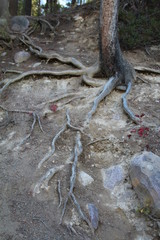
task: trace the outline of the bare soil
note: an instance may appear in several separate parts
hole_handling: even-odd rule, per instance
[[[9,125],[2,124],[5,119],[5,112],[0,108],[1,125],[0,132],[0,189],[1,193],[0,202],[0,240],[7,240],[63,240],[74,239],[79,240],[83,239],[114,240],[131,240],[148,239],[158,240],[160,235],[157,223],[137,211],[140,205],[136,195],[132,188],[128,174],[129,165],[133,156],[147,150],[160,156],[160,91],[159,84],[146,83],[137,78],[128,99],[129,105],[134,113],[142,117],[142,126],[135,125],[123,112],[121,98],[123,92],[115,90],[100,104],[86,131],[94,139],[106,139],[87,146],[91,139],[86,135],[82,135],[83,153],[79,160],[77,172],[77,178],[74,191],[81,207],[89,218],[87,204],[94,203],[99,212],[99,225],[93,237],[88,226],[80,218],[72,202],[70,200],[62,225],[59,224],[62,208],[58,208],[59,202],[57,187],[57,181],[61,179],[61,186],[63,202],[68,192],[71,169],[70,158],[74,148],[75,132],[69,128],[56,142],[56,152],[48,161],[44,163],[41,169],[37,168],[38,164],[51,147],[52,139],[66,121],[66,108],[70,109],[71,122],[74,126],[81,127],[99,89],[81,85],[81,77],[70,77],[70,76],[55,78],[47,76],[39,77],[32,76],[9,86],[3,93],[0,100],[2,105],[9,110],[19,110],[36,111],[40,117],[44,132],[42,133],[37,123],[30,138],[22,146],[18,145],[30,131],[33,120],[31,114],[9,112]],[[76,12],[76,16],[81,16],[80,20],[75,20],[73,14],[60,19],[60,24],[54,37],[50,37],[49,33],[44,35],[37,33],[32,36],[33,41],[47,51],[55,51],[61,55],[75,57],[88,67],[98,59],[98,12],[91,13],[84,14]],[[27,49],[23,44],[15,44],[12,50],[1,49],[1,53],[5,51],[7,55],[1,58],[0,65],[1,69],[12,69],[25,71],[33,69],[50,69],[58,70],[71,69],[72,66],[51,61],[47,62],[33,55],[28,61],[17,65],[13,59],[15,53],[22,49]],[[111,192],[104,188],[101,170],[120,163],[125,171],[125,180]],[[155,51],[149,55],[144,49],[124,52],[127,59],[135,66],[145,66],[160,69],[160,64],[155,56],[160,53]],[[34,197],[33,192],[34,187],[38,180],[51,168],[60,165],[65,165],[62,171],[58,172],[49,183],[50,187],[48,191],[43,190]],[[55,97],[68,92],[78,93],[82,96],[67,103],[73,96],[55,102],[44,104],[40,103],[51,101]],[[78,177],[80,171],[86,171],[94,180],[89,186],[83,186]],[[149,125],[144,134],[140,134],[140,129],[143,125],[143,120]],[[4,74],[1,70],[1,79],[13,77],[13,74]],[[49,109],[52,104],[58,105],[58,109],[54,112]],[[67,227],[70,223],[77,232],[70,232]],[[38,62],[42,64],[34,68],[33,65]]]

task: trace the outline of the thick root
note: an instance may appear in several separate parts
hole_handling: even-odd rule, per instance
[[[134,113],[130,110],[127,103],[127,99],[126,98],[129,93],[131,89],[131,83],[128,83],[128,86],[126,91],[124,95],[123,93],[122,99],[123,105],[124,110],[127,114],[132,120],[134,122],[137,124],[139,124],[139,119],[136,117],[135,117]]]
[[[74,160],[72,166],[72,174],[70,178],[70,187],[68,195],[65,201],[64,206],[62,212],[62,214],[60,222],[61,224],[65,213],[65,212],[68,201],[71,196],[73,192],[74,184],[75,186],[76,175],[76,171],[78,160],[78,158],[81,154],[83,150],[81,141],[81,137],[80,132],[77,132],[76,139],[76,143],[74,149]]]
[[[96,111],[99,104],[105,97],[111,93],[111,92],[116,86],[119,80],[117,76],[113,77],[112,76],[104,86],[102,92],[96,97],[94,101],[93,106],[90,112],[89,112],[84,125],[88,124],[93,115]]]

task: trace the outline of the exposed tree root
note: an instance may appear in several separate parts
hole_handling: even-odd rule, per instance
[[[22,71],[16,70],[12,69],[14,70],[10,69],[2,69],[2,70],[4,74],[9,73],[22,74]],[[2,82],[2,81],[1,80],[1,82]]]
[[[57,189],[59,198],[59,202],[58,209],[60,207],[62,203],[62,199],[61,188],[61,182],[59,179],[57,183]]]
[[[62,223],[63,219],[69,199],[72,199],[73,202],[76,207],[79,214],[82,219],[88,224],[91,229],[92,233],[94,233],[94,230],[91,223],[87,217],[86,217],[81,208],[73,192],[75,184],[76,178],[76,172],[78,160],[79,157],[83,151],[81,140],[81,135],[79,131],[77,131],[75,147],[74,148],[74,158],[72,166],[72,173],[70,177],[70,188],[68,194],[64,203],[64,207],[63,208],[61,217],[60,221],[60,225]]]
[[[112,76],[104,86],[102,92],[95,98],[93,106],[91,110],[88,114],[87,118],[86,119],[85,125],[88,124],[93,115],[96,111],[99,103],[109,94],[111,93],[111,92],[115,87],[118,82],[118,80],[119,80],[117,76],[113,77]]]
[[[160,70],[146,67],[140,66],[135,66],[134,69],[139,72],[148,72],[158,74],[160,74]]]
[[[99,63],[95,63],[95,65],[88,67],[84,66],[81,62],[76,59],[72,57],[63,57],[55,52],[49,53],[43,52],[43,50],[32,41],[31,38],[24,34],[23,34],[20,39],[24,44],[28,46],[31,52],[41,58],[49,61],[52,60],[56,60],[62,63],[72,65],[73,69],[61,71],[39,70],[27,71],[11,79],[5,79],[1,82],[4,84],[0,90],[0,94],[10,85],[27,77],[36,75],[39,76],[47,75],[54,76],[82,76],[83,82],[88,85],[92,87],[99,87],[98,91],[98,95],[96,96],[91,109],[88,113],[85,120],[84,119],[83,127],[81,128],[76,127],[71,124],[71,120],[68,108],[66,111],[66,120],[64,124],[61,128],[52,139],[51,150],[39,161],[38,168],[40,168],[55,152],[56,148],[55,146],[57,141],[67,128],[77,132],[76,136],[74,149],[74,153],[72,157],[72,172],[70,178],[70,184],[69,191],[64,202],[64,203],[60,220],[60,223],[62,223],[66,210],[67,206],[69,200],[71,200],[76,208],[79,215],[88,225],[94,234],[94,228],[92,224],[88,218],[83,212],[74,194],[74,190],[77,172],[77,168],[78,160],[83,151],[81,139],[81,133],[84,134],[85,127],[88,125],[92,117],[95,113],[98,107],[99,103],[117,87],[121,87],[121,82],[125,85],[122,90],[126,90],[122,97],[122,101],[124,110],[132,120],[132,121],[139,124],[139,119],[137,119],[129,108],[127,104],[127,100],[126,98],[129,93],[131,89],[132,75],[133,71],[124,60],[122,66],[123,71],[110,78],[107,82],[105,80],[97,79],[93,78],[95,74],[99,71]],[[49,182],[55,173],[63,169],[65,165],[59,165],[61,166],[56,166],[48,170],[40,179],[36,184],[33,191],[34,196],[39,193],[41,188],[48,190],[49,188]],[[76,98],[81,96],[80,94],[70,93],[63,94],[63,92],[60,96],[56,96],[52,99],[48,101],[40,103],[38,106],[47,104],[52,102],[56,102],[64,98],[73,96],[73,98],[64,103],[62,107],[60,104],[58,109],[60,109],[70,102]],[[35,112],[31,112],[33,117],[33,121],[30,132],[23,140],[21,144],[28,139],[29,139],[34,129],[37,120],[40,128],[43,131],[39,115]],[[62,204],[62,198],[61,191],[60,180],[58,180],[57,190],[59,199],[59,208]],[[96,143],[94,142],[108,140],[106,139],[100,139],[89,143],[89,145]],[[54,29],[49,26],[51,30],[55,31]],[[75,232],[71,228],[71,231]]]
[[[42,52],[42,48],[41,48],[33,43],[33,42],[30,37],[25,34],[24,34],[19,38],[21,42],[25,44],[26,46],[31,47],[40,52]]]
[[[131,83],[128,83],[128,86],[126,91],[124,95],[123,93],[122,99],[123,105],[124,110],[132,120],[134,122],[137,124],[139,124],[139,119],[136,117],[135,116],[132,112],[128,107],[127,101],[126,98],[129,93],[131,89]]]
[[[76,130],[81,131],[81,129],[73,126],[72,124],[71,126],[71,121],[70,119],[69,112],[67,109],[66,114],[67,121],[60,130],[54,137],[52,141],[51,148],[51,149],[44,157],[39,163],[38,166],[39,169],[45,161],[46,161],[54,154],[55,150],[55,144],[57,140],[60,136],[67,128],[68,127],[72,129],[78,131]]]
[[[33,196],[34,196],[39,193],[40,193],[40,190],[41,188],[47,190],[49,189],[49,182],[51,179],[56,173],[64,168],[64,165],[59,165],[61,166],[56,166],[47,171],[45,175],[43,176],[42,177],[37,183],[34,188],[33,192]]]
[[[68,124],[64,124],[64,125],[61,129],[55,136],[52,141],[51,148],[51,149],[44,157],[39,163],[38,166],[39,169],[45,161],[46,161],[54,154],[55,150],[55,143],[62,133],[66,130],[66,125]]]
[[[38,114],[38,113],[32,111],[20,110],[10,110],[6,108],[1,105],[0,104],[0,108],[6,112],[7,114],[6,113],[5,125],[8,125],[10,121],[10,118],[8,116],[8,112],[17,113],[22,113],[29,114],[33,116],[33,121],[30,132],[18,145],[19,146],[20,146],[31,137],[31,135],[34,129],[34,127],[36,123],[37,120],[39,125],[39,126],[42,132],[44,132],[42,126],[40,118]]]
[[[67,224],[67,229],[69,230],[70,234],[73,233],[76,235],[78,235],[78,234],[71,224],[69,224],[71,223]]]
[[[78,161],[78,157],[79,157],[83,150],[81,141],[81,137],[80,132],[77,132],[76,139],[76,143],[74,149],[74,160],[72,166],[72,174],[70,178],[70,187],[68,195],[65,201],[64,206],[62,211],[62,215],[61,218],[60,223],[62,223],[63,217],[65,213],[66,208],[68,201],[71,196],[71,195],[73,192],[73,190],[76,178],[76,170]]]
[[[85,72],[82,70],[72,70],[58,71],[42,70],[31,70],[33,71],[28,71],[23,73],[16,77],[11,79],[4,79],[3,81],[4,85],[0,90],[0,94],[10,85],[13,83],[17,82],[27,77],[35,75],[39,75],[44,76],[42,75],[58,76],[66,76],[64,75],[73,76],[80,76]]]
[[[32,113],[33,119],[33,121],[30,132],[18,145],[18,146],[22,146],[20,145],[24,144],[24,142],[28,140],[31,136],[32,133],[34,129],[34,127],[36,123],[36,114],[34,113]]]

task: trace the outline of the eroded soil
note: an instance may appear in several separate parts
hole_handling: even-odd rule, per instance
[[[122,108],[121,98],[123,91],[114,90],[105,100],[101,102],[88,127],[85,131],[86,135],[82,135],[83,153],[78,162],[77,177],[74,192],[84,212],[88,215],[87,203],[94,203],[99,212],[99,225],[93,237],[88,226],[80,218],[72,202],[69,201],[62,225],[59,225],[62,207],[58,208],[59,202],[56,182],[60,179],[63,202],[67,194],[71,172],[71,164],[70,159],[75,143],[75,131],[68,129],[63,133],[57,141],[55,154],[38,169],[38,164],[51,147],[51,141],[64,124],[66,120],[66,109],[70,110],[71,121],[73,126],[81,127],[99,89],[86,86],[81,84],[81,77],[63,77],[55,78],[47,76],[39,77],[32,76],[9,86],[3,93],[1,97],[1,105],[10,110],[17,110],[36,111],[40,117],[44,132],[42,132],[37,123],[30,138],[24,144],[18,145],[30,131],[33,119],[31,114],[9,112],[9,124],[2,124],[5,119],[5,113],[1,108],[0,149],[0,189],[1,193],[0,204],[0,240],[18,240],[22,239],[33,240],[58,240],[79,239],[120,240],[159,239],[159,231],[156,223],[138,212],[140,204],[131,185],[128,173],[129,165],[133,156],[145,150],[150,151],[160,156],[160,146],[159,142],[160,132],[160,93],[159,84],[145,83],[141,79],[137,79],[128,98],[129,105],[135,114],[141,116],[142,126],[137,126],[126,116]],[[75,20],[74,15],[61,20],[55,37],[50,38],[49,34],[41,35],[37,33],[32,36],[33,41],[47,51],[55,51],[65,56],[72,56],[78,59],[88,67],[98,60],[98,13],[83,15],[79,12],[79,20]],[[57,70],[72,69],[69,65],[51,61],[47,62],[33,55],[27,62],[16,65],[13,60],[14,53],[27,47],[16,44],[12,50],[0,50],[8,52],[6,56],[2,57],[0,63],[1,69],[12,69],[24,71],[34,69],[38,70],[47,69]],[[124,168],[125,180],[111,191],[104,188],[102,170],[120,163]],[[125,55],[134,66],[144,66],[160,69],[160,63],[155,60],[156,51],[149,55],[144,50],[136,50],[132,52],[124,52]],[[57,173],[49,183],[49,191],[42,190],[33,197],[33,189],[38,180],[51,168],[60,165],[64,165],[63,170]],[[78,177],[80,171],[84,171],[95,180],[89,185],[83,186]],[[54,99],[58,96],[69,92],[74,94],[55,103]],[[1,79],[13,77],[13,74],[7,74],[1,72]],[[77,232],[71,232],[67,227],[70,223]],[[143,131],[139,130],[143,127],[143,120],[149,126]],[[49,109],[53,104],[59,106],[55,111]],[[33,69],[33,65],[38,62],[42,63]],[[98,139],[95,143],[88,145],[92,140]]]

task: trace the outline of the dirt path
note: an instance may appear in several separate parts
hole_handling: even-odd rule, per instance
[[[22,239],[33,240],[66,240],[71,239],[128,240],[150,239],[158,240],[158,233],[157,224],[137,212],[139,202],[132,188],[128,174],[129,163],[134,154],[140,153],[145,150],[150,151],[160,156],[160,146],[159,142],[160,132],[160,111],[159,107],[160,99],[160,93],[159,84],[152,84],[137,80],[133,87],[129,99],[129,104],[135,114],[139,115],[149,125],[144,134],[140,135],[140,126],[135,126],[123,112],[121,104],[122,92],[117,90],[112,92],[99,106],[86,131],[86,135],[82,135],[83,153],[78,162],[78,172],[74,192],[84,212],[88,215],[87,203],[92,203],[97,207],[99,214],[99,226],[93,237],[89,228],[80,218],[72,202],[68,204],[63,224],[59,225],[62,208],[58,208],[59,202],[57,187],[57,183],[60,179],[63,202],[69,188],[69,180],[71,172],[71,156],[74,146],[75,132],[68,128],[56,142],[56,153],[38,170],[37,165],[50,148],[52,139],[66,121],[66,108],[70,109],[71,123],[78,127],[82,126],[87,113],[91,108],[98,89],[81,85],[81,77],[71,77],[53,78],[45,76],[43,77],[30,77],[8,87],[1,96],[1,104],[10,110],[19,110],[36,111],[40,117],[44,132],[36,125],[30,139],[20,146],[18,145],[30,131],[33,119],[31,114],[9,112],[9,125],[0,127],[0,189],[1,193],[0,204],[0,240],[18,240]],[[50,36],[34,36],[33,40],[47,51],[55,51],[63,55],[76,57],[86,65],[91,66],[98,57],[98,18],[97,14],[82,16],[77,14],[78,21],[73,18],[61,22],[52,44]],[[0,67],[4,69],[31,70],[36,62],[42,63],[34,69],[45,69],[64,70],[72,67],[56,62],[47,62],[33,56],[26,62],[17,66],[13,61],[14,53],[20,50],[19,45],[11,51],[6,51],[7,55],[1,59]],[[120,184],[110,191],[104,185],[104,175],[105,169],[119,164],[123,169],[123,179]],[[151,56],[146,55],[141,49],[136,51],[124,53],[134,66],[143,66],[159,68],[159,63]],[[63,170],[57,173],[50,181],[48,191],[43,190],[33,198],[33,190],[36,183],[51,167],[64,165]],[[76,94],[60,101],[47,104],[43,104],[65,93]],[[86,186],[80,176],[82,172],[86,173],[94,180]],[[104,139],[88,145],[91,140],[87,135],[91,135],[93,139]],[[5,118],[5,112],[0,110],[1,123]],[[5,78],[12,75],[1,73],[1,77]],[[50,110],[54,105],[58,106],[57,110]],[[67,103],[65,103],[75,96],[80,96]],[[75,233],[68,227],[74,227]],[[26,49],[22,44],[21,48]]]

